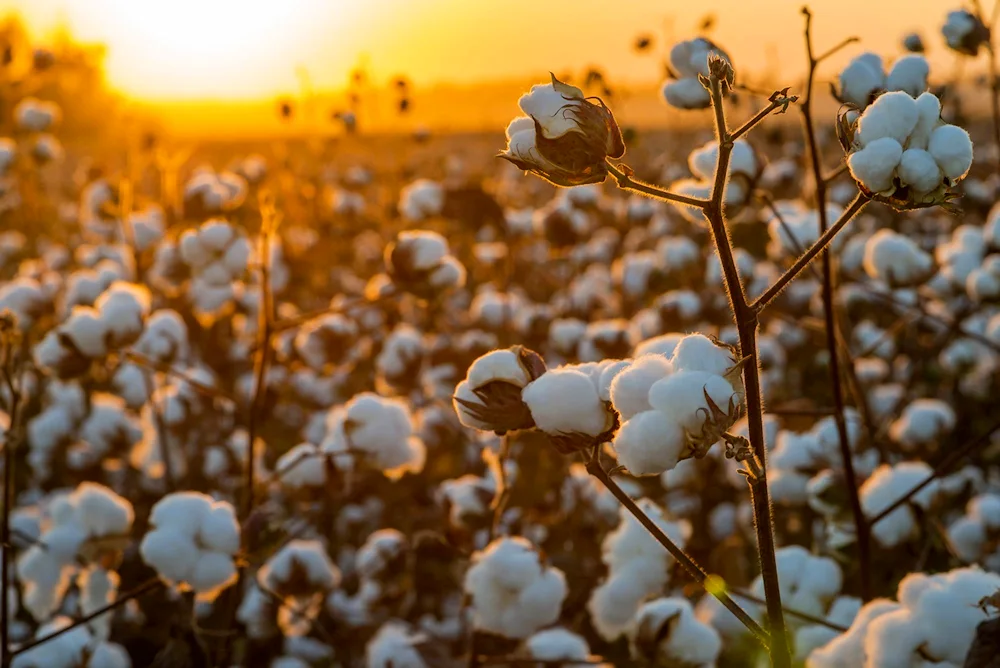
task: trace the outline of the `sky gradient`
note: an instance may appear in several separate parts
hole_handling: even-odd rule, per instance
[[[718,20],[711,37],[730,52],[737,66],[758,72],[778,66],[785,81],[801,75],[803,67],[801,0],[712,0],[702,3],[667,0],[631,0],[615,3],[599,0],[207,0],[0,0],[0,10],[22,12],[34,34],[44,36],[61,24],[82,40],[108,45],[107,76],[113,87],[131,97],[145,100],[256,99],[299,91],[304,71],[312,87],[319,90],[343,89],[352,68],[364,61],[376,83],[402,74],[418,85],[521,78],[549,71],[577,71],[591,64],[603,67],[614,81],[651,82],[659,79],[665,36],[671,41],[692,36],[702,16],[712,11]],[[862,38],[862,45],[847,50],[830,68],[866,47],[887,56],[898,55],[901,35],[914,30],[923,33],[933,65],[950,68],[953,59],[943,48],[939,28],[947,11],[960,5],[953,0],[828,0],[813,3],[818,48],[824,48],[852,34]],[[657,37],[658,54],[641,56],[631,50],[634,38],[643,31]]]

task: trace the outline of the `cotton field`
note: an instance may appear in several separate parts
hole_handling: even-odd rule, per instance
[[[640,36],[634,48],[665,59],[658,113],[688,123],[657,133],[628,125],[608,78],[550,74],[509,100],[510,123],[482,135],[444,135],[423,128],[389,138],[365,134],[365,106],[335,110],[336,134],[192,145],[114,118],[114,100],[69,85],[89,70],[80,54],[0,33],[0,433],[2,474],[0,668],[252,667],[429,668],[632,666],[679,668],[983,668],[1000,665],[1000,83],[996,17],[976,3],[935,17],[936,34],[899,32],[896,51],[882,54],[853,39],[824,43],[807,8],[795,17],[806,75],[765,91],[742,75],[740,49],[716,42],[710,21],[669,41]],[[981,111],[965,106],[960,67],[986,68]],[[311,111],[293,98],[273,112],[285,123]],[[395,85],[400,115],[411,109],[406,80]],[[950,70],[925,54],[933,47],[958,65]]]

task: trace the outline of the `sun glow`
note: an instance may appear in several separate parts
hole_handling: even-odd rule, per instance
[[[309,43],[321,40],[323,31],[337,30],[347,25],[355,11],[353,3],[330,0],[179,0],[88,0],[70,6],[68,19],[75,33],[108,45],[106,73],[111,86],[137,99],[221,99],[258,98],[297,87],[296,70],[308,52]]]

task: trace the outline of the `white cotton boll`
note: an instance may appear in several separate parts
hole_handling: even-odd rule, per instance
[[[117,593],[119,585],[119,577],[117,573],[111,572],[99,567],[90,567],[79,576],[77,583],[80,593],[80,612],[84,615],[90,615],[113,601]],[[88,625],[96,638],[107,640],[110,636],[112,616],[109,612],[95,618]]]
[[[150,312],[151,296],[149,290],[143,286],[116,280],[94,303],[105,325],[110,346],[120,347],[135,342],[141,334],[144,321]]]
[[[948,527],[947,532],[949,546],[959,559],[966,563],[974,563],[982,558],[987,539],[986,530],[983,524],[973,517],[964,516],[957,520]]]
[[[696,77],[684,77],[686,78],[667,80],[662,86],[661,93],[666,103],[675,108],[688,110],[693,109],[703,109],[709,106],[711,101],[711,94]]]
[[[603,639],[611,641],[622,635],[632,626],[635,615],[644,598],[649,595],[648,586],[641,578],[635,577],[629,572],[618,572],[611,575],[608,579],[592,590],[587,606],[594,628]]]
[[[894,173],[901,160],[903,151],[900,142],[891,137],[882,137],[872,141],[860,150],[849,154],[847,162],[852,176],[869,190],[873,192],[884,192],[892,189],[892,182]]]
[[[572,99],[583,98],[583,92],[577,88],[570,86],[572,90],[571,97],[557,91],[552,83],[534,85],[527,94],[522,95],[518,102],[519,106],[524,113],[533,119],[541,126],[544,137],[554,139],[578,128],[578,121],[573,113],[567,113],[567,106]]]
[[[956,181],[962,179],[968,172],[972,165],[973,159],[973,146],[970,135],[964,129],[954,125],[941,125],[931,133],[927,150],[933,157],[946,177]]]
[[[613,444],[620,464],[626,467],[631,474],[638,476],[659,474],[676,466],[686,443],[681,425],[660,411],[648,410],[637,414],[623,424],[614,437]]]
[[[71,315],[60,328],[81,353],[90,358],[100,358],[107,354],[108,323],[102,318],[100,313],[95,308],[78,306],[73,308]]]
[[[445,193],[442,185],[428,179],[417,179],[400,190],[400,210],[407,219],[417,221],[440,214],[444,204]]]
[[[992,271],[988,271],[981,268],[978,268],[971,271],[966,280],[966,289],[972,299],[978,302],[989,301],[993,301],[1000,298],[1000,274]]]
[[[235,516],[234,508],[228,502],[214,505],[201,519],[197,539],[206,549],[231,555],[236,553],[239,549],[239,525]]]
[[[235,231],[229,223],[223,220],[209,220],[202,224],[197,231],[197,239],[201,246],[213,253],[220,253],[231,243],[235,235]]]
[[[918,112],[918,120],[907,142],[907,148],[927,149],[931,134],[940,121],[941,105],[939,98],[930,92],[926,92],[917,97],[916,101]]]
[[[175,583],[185,582],[190,578],[197,564],[199,557],[199,551],[191,537],[177,531],[169,530],[155,530],[148,533],[143,539],[140,545],[140,553],[144,561],[155,569],[160,576],[169,581]]]
[[[192,540],[196,537],[204,518],[211,512],[213,499],[205,494],[192,492],[170,494],[164,497],[153,506],[149,519],[150,524],[158,526],[168,526],[189,536]]]
[[[840,87],[840,96],[844,101],[862,108],[867,107],[869,98],[873,92],[884,87],[884,76],[881,58],[877,54],[868,53],[853,59],[839,75]]]
[[[943,175],[934,158],[929,152],[919,148],[910,148],[903,152],[898,171],[899,177],[904,184],[909,185],[918,193],[928,193],[942,185]]]
[[[712,414],[705,397],[706,394],[724,412],[728,410],[731,398],[734,403],[740,402],[741,397],[726,380],[719,376],[705,371],[678,371],[672,375],[655,383],[650,389],[649,401],[653,408],[665,414],[684,430],[696,436],[702,433],[706,418]]]
[[[892,138],[901,146],[916,126],[919,116],[918,106],[914,98],[906,93],[897,91],[885,93],[877,98],[864,112],[859,119],[855,139],[863,149],[879,139]]]
[[[929,477],[932,472],[930,466],[923,462],[903,462],[893,466],[884,464],[878,467],[860,488],[860,501],[867,517],[875,517],[914,487]],[[908,539],[916,528],[913,511],[905,504],[896,509],[872,527],[873,536],[883,546],[892,547]],[[939,486],[932,482],[912,498],[911,502],[926,509],[939,492]]]
[[[865,245],[864,266],[866,273],[873,278],[880,280],[890,285],[909,285],[929,276],[933,266],[933,258],[909,238],[888,229],[881,229],[869,238]]]
[[[278,459],[275,465],[275,471],[280,473],[281,482],[293,488],[312,487],[319,487],[326,484],[326,473],[324,461],[319,450],[314,444],[306,442],[295,446],[290,449]]]
[[[615,376],[610,386],[610,399],[615,409],[619,414],[623,423],[629,420],[638,413],[651,410],[648,398],[650,387],[657,381],[672,373],[672,365],[666,357],[656,354],[646,354],[637,358]]]
[[[250,256],[251,250],[250,242],[244,237],[239,237],[232,242],[225,250],[222,256],[221,262],[230,273],[231,278],[239,277],[247,268]]]
[[[11,668],[78,668],[83,665],[93,640],[86,626],[81,625],[63,633],[47,642],[40,644],[13,657],[11,663]],[[68,616],[58,616],[39,627],[35,633],[35,639],[40,639],[71,626],[73,622]]]
[[[87,664],[87,668],[131,668],[132,665],[130,656],[125,648],[117,643],[101,642],[94,647]]]
[[[721,376],[730,370],[736,362],[731,351],[701,334],[690,334],[679,341],[674,351],[671,359],[674,370],[679,371],[704,371]]]
[[[583,637],[563,628],[553,628],[536,633],[526,640],[525,647],[531,658],[541,661],[552,662],[566,662],[566,668],[574,668],[573,660],[585,661],[590,655],[589,645]]]
[[[830,558],[814,556],[801,546],[780,547],[776,552],[776,561],[783,604],[792,609],[815,616],[822,616],[828,604],[840,590],[842,583],[842,573],[838,564]],[[763,579],[758,575],[751,587],[751,591],[758,596],[763,596],[764,590]]]
[[[908,451],[923,446],[927,446],[939,443],[943,437],[948,436],[956,426],[957,418],[953,408],[945,402],[935,399],[918,399],[909,404],[898,419],[890,426],[889,435],[892,440]]]
[[[578,371],[566,368],[549,371],[526,386],[522,392],[522,399],[529,409],[538,429],[551,434],[569,434],[578,432],[591,436],[598,436],[610,426],[610,416],[599,396],[593,383],[587,375]]]
[[[471,388],[479,388],[492,381],[504,381],[523,388],[530,380],[517,355],[510,349],[492,351],[476,359],[469,368],[466,379]]]
[[[927,82],[929,74],[929,65],[925,57],[919,54],[910,54],[898,59],[893,65],[886,78],[885,87],[888,91],[902,91],[914,98],[916,98],[927,90]]]
[[[134,518],[134,513],[131,503],[108,488],[95,483],[83,482],[71,496],[76,509],[77,520],[85,531],[92,537],[123,536],[129,532]]]
[[[185,581],[202,597],[211,597],[236,581],[237,573],[233,560],[229,555],[217,552],[201,552],[193,569]]]
[[[872,622],[882,616],[900,609],[900,604],[886,599],[876,599],[867,603],[862,607],[846,632],[838,636],[828,643],[810,654],[806,662],[806,668],[842,668],[866,666],[864,645],[868,630]]]
[[[942,33],[946,40],[948,46],[954,49],[960,48],[967,35],[976,29],[977,21],[974,15],[965,10],[952,11],[947,14],[946,21],[942,28]]]
[[[652,660],[655,665],[668,665],[673,664],[699,666],[714,665],[722,649],[722,639],[715,629],[697,619],[689,602],[682,598],[660,598],[644,604],[637,613],[634,626],[629,635],[632,642],[632,658]]]
[[[428,668],[418,648],[426,639],[422,634],[417,634],[410,631],[405,623],[395,621],[389,621],[381,626],[378,631],[368,642],[365,649],[365,668]]]

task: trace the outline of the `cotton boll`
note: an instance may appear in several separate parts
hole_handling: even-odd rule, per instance
[[[689,77],[679,79],[669,80],[664,83],[661,90],[662,95],[667,104],[673,107],[686,110],[695,109],[703,109],[710,105],[711,99],[711,94],[697,78]]]
[[[213,506],[201,519],[197,540],[207,549],[227,554],[235,554],[239,549],[239,525],[236,519],[233,507],[228,504],[219,504]]]
[[[235,582],[237,577],[236,567],[230,555],[210,551],[201,553],[193,569],[185,580],[201,597],[211,600],[220,591]]]
[[[918,106],[913,97],[903,92],[888,92],[878,97],[864,112],[859,119],[857,132],[855,138],[863,148],[880,139],[889,138],[894,139],[897,144],[902,145],[916,126],[919,116]]]
[[[573,660],[586,661],[591,653],[586,640],[582,637],[563,628],[552,628],[537,633],[526,640],[525,647],[532,658],[540,661],[555,662],[566,662],[567,668],[574,668]]]
[[[561,92],[556,90],[553,84],[534,85],[527,94],[522,95],[518,103],[522,111],[540,125],[544,136],[549,139],[555,139],[571,131],[577,131],[578,122],[572,113],[565,113],[569,98]],[[584,98],[583,92],[571,86],[576,97]]]
[[[660,598],[644,604],[637,613],[634,627],[630,632],[631,650],[633,658],[649,660],[655,665],[714,665],[722,649],[722,641],[717,631],[697,619],[689,602],[682,598]]]
[[[169,581],[176,583],[187,581],[195,569],[199,556],[199,550],[190,537],[176,531],[157,530],[149,533],[145,536],[140,546],[140,552],[144,561],[156,569],[159,575]]]
[[[929,64],[924,56],[917,54],[910,54],[899,59],[894,63],[886,79],[885,88],[889,91],[903,91],[915,99],[927,90],[927,81],[929,74]]]
[[[859,491],[862,506],[867,517],[874,517],[884,510],[918,484],[924,481],[932,472],[931,468],[924,462],[903,462],[894,466],[883,464],[863,483]],[[913,511],[905,504],[896,509],[872,527],[873,536],[883,546],[892,547],[908,539],[916,528]],[[933,482],[914,496],[911,502],[924,508],[928,507],[939,492],[939,487]]]
[[[669,359],[661,355],[647,353],[633,361],[615,376],[610,387],[610,399],[616,411],[620,414],[622,422],[626,422],[639,412],[651,410],[648,399],[649,389],[654,383],[670,374],[673,369]]]
[[[613,443],[620,464],[626,467],[631,474],[639,476],[659,474],[676,466],[686,444],[682,427],[676,422],[660,411],[648,410],[637,414],[621,426],[615,436]]]
[[[368,642],[365,649],[366,663],[366,668],[428,668],[419,650],[420,645],[424,643],[426,639],[423,635],[414,633],[409,630],[406,624],[396,621],[390,621],[380,627],[378,631]]]
[[[91,307],[73,307],[71,315],[60,328],[81,353],[90,358],[100,358],[107,354],[108,323],[101,316],[100,312]]]
[[[863,606],[846,632],[838,636],[827,644],[811,653],[806,662],[806,668],[844,668],[848,666],[865,666],[865,639],[872,621],[901,608],[898,603],[883,598],[870,601]]]
[[[610,426],[610,416],[599,396],[593,382],[584,373],[570,369],[556,369],[547,372],[526,386],[522,393],[522,399],[528,407],[535,422],[539,429],[550,434],[570,434],[578,432],[591,436],[598,436]]]
[[[957,420],[955,412],[947,403],[936,399],[918,399],[908,405],[898,419],[891,424],[889,431],[890,438],[907,450],[912,450],[918,447],[937,444],[955,428]]]
[[[701,434],[707,417],[712,414],[705,397],[706,394],[722,411],[727,411],[731,400],[735,403],[739,402],[740,396],[726,380],[717,375],[702,371],[680,371],[656,383],[650,388],[649,401],[653,408],[664,413],[684,430],[694,435]]]
[[[893,186],[892,182],[894,173],[901,160],[903,151],[900,143],[893,137],[881,137],[873,140],[860,150],[850,154],[847,161],[852,176],[869,190],[873,192],[883,192],[891,190]],[[901,94],[911,100],[908,96]]]
[[[903,152],[898,171],[900,179],[904,184],[909,185],[918,193],[928,193],[939,187],[942,183],[943,175],[934,158],[929,152],[919,148],[910,148]]]
[[[945,176],[953,180],[960,180],[966,175],[971,167],[973,159],[973,146],[969,134],[962,128],[952,125],[940,125],[931,134],[927,149],[938,164]]]
[[[868,53],[854,59],[840,74],[840,96],[844,101],[862,108],[867,107],[870,96],[873,92],[884,87],[884,76],[881,58],[876,54]]]
[[[733,353],[728,349],[714,342],[706,336],[699,334],[690,334],[679,341],[671,359],[673,368],[678,371],[703,371],[722,376],[733,367],[736,361],[733,357]]]
[[[865,246],[864,267],[869,276],[882,281],[891,286],[901,286],[910,285],[928,278],[933,268],[933,258],[917,246],[911,239],[888,229],[882,229],[870,237]]]

